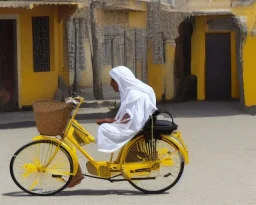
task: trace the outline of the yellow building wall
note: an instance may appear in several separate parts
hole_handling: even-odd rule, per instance
[[[164,64],[154,64],[153,61],[153,47],[152,42],[150,39],[148,42],[148,84],[153,88],[156,95],[156,98],[157,100],[161,100],[164,93]]]
[[[170,100],[174,99],[175,95],[175,80],[174,71],[175,53],[175,49],[176,45],[174,41],[166,41],[165,44],[165,61],[163,73],[164,79],[163,77],[164,85],[164,91],[166,100]]]
[[[91,48],[90,44],[89,39],[85,39],[85,45],[84,43],[85,53],[85,69],[80,71],[80,80],[79,84],[81,87],[92,86],[93,86],[93,74],[92,65],[91,52]]]
[[[156,99],[158,100],[162,100],[164,95],[165,96],[165,100],[170,100],[174,99],[175,95],[175,82],[174,71],[175,53],[175,49],[176,45],[174,41],[165,41],[165,63],[163,64],[154,64],[153,61],[153,44],[151,40],[148,43],[148,82],[150,86],[154,89],[156,95]]]
[[[19,63],[18,68],[20,74],[19,103],[20,107],[23,106],[32,105],[33,101],[40,99],[52,99],[57,89],[58,78],[58,74],[63,75],[67,80],[67,74],[64,67],[63,60],[63,22],[59,24],[58,19],[58,11],[57,7],[52,6],[44,6],[40,7],[37,7],[31,10],[27,9],[14,9],[0,8],[0,15],[18,15],[18,33],[19,31],[18,47],[19,48],[18,54],[20,57],[20,65]],[[32,16],[49,16],[50,20],[50,72],[34,72],[33,63],[32,20]]]
[[[175,95],[175,79],[174,75],[175,49],[175,42],[170,41],[166,41],[165,44],[165,63],[163,64],[154,64],[153,61],[153,44],[151,40],[149,40],[148,43],[148,56],[147,54],[148,60],[148,83],[154,90],[156,95],[156,99],[158,100],[162,100],[163,96],[165,96],[165,100],[170,100],[174,99]]]
[[[199,0],[189,0],[188,3],[188,9],[191,11],[206,10],[213,9],[217,10],[218,9],[228,9],[230,8],[231,0]]]
[[[244,92],[245,104],[247,107],[254,106],[256,105],[256,79],[255,81],[256,71],[255,51],[256,45],[256,37],[251,34],[251,31],[256,28],[256,17],[255,19],[256,13],[256,4],[254,3],[255,4],[249,6],[232,8],[232,12],[237,16],[243,16],[244,19],[245,17],[247,28],[247,37],[243,45],[243,74]]]
[[[55,41],[60,45],[58,45],[59,49],[59,76],[62,76],[64,78],[66,85],[69,85],[69,71],[68,66],[67,49],[67,43],[65,46],[66,41],[63,39],[65,38],[64,33],[64,20],[62,20],[59,22],[58,31],[59,35],[59,39]],[[58,25],[58,24],[56,21],[57,25]]]
[[[140,12],[132,11],[134,12],[129,12],[129,26],[132,28],[146,28],[147,26],[147,12]]]
[[[191,42],[192,42],[191,47],[191,73],[197,76],[197,82],[198,80],[197,87],[197,96],[198,100],[205,100],[205,58],[206,54],[205,49],[205,34],[210,32],[212,33],[215,31],[209,31],[208,28],[207,22],[209,19],[216,18],[224,18],[220,16],[199,16],[201,17],[196,17],[196,20],[194,29]],[[221,33],[225,32],[227,33],[231,33],[231,90],[232,98],[239,98],[239,84],[236,63],[236,46],[235,33],[231,31],[217,31],[214,33]]]

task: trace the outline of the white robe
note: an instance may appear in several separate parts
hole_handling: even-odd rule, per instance
[[[110,72],[111,77],[118,83],[121,100],[121,105],[117,114],[115,118],[116,122],[112,123],[105,123],[99,126],[98,133],[96,141],[97,141],[98,151],[105,152],[113,152],[119,149],[129,141],[141,130],[145,123],[153,113],[157,110],[156,105],[156,101],[155,94],[152,88],[139,80],[135,78],[131,71],[128,68],[121,66],[113,69]],[[129,114],[129,119],[126,119],[124,123],[122,120],[125,114]]]
[[[127,104],[122,116],[126,113],[129,114],[130,117],[126,123],[126,124],[119,122],[109,123],[105,123],[99,126],[97,139],[98,151],[105,152],[113,152],[119,149],[129,141],[139,132],[146,122],[151,114],[156,110],[149,106],[144,106],[147,105],[146,101],[149,101],[148,96],[140,91],[136,90],[131,90],[130,92],[138,94],[140,96],[137,100]],[[146,116],[145,113],[149,113]]]

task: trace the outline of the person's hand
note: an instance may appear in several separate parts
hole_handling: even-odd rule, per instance
[[[80,103],[81,99],[78,97],[74,97],[73,99]]]
[[[102,121],[104,120],[100,119],[95,122],[99,125],[100,125],[104,122]]]
[[[107,118],[103,119],[100,119],[95,122],[99,125],[100,125],[104,123],[111,123],[115,122],[115,119]]]

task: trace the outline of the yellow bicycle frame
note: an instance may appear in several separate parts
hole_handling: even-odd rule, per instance
[[[113,154],[111,154],[110,162],[99,162],[94,160],[83,148],[83,147],[78,144],[73,135],[74,132],[78,133],[81,137],[87,141],[86,144],[94,142],[94,137],[79,124],[75,119],[79,109],[84,100],[83,98],[79,98],[80,102],[76,108],[73,112],[74,112],[67,126],[61,139],[53,137],[41,135],[34,137],[32,141],[41,140],[47,140],[56,142],[60,146],[67,150],[70,155],[73,162],[73,173],[70,173],[70,175],[76,175],[78,168],[78,159],[76,149],[77,149],[97,168],[103,165],[104,166],[109,165],[109,167],[115,166],[116,169],[121,171],[121,164],[112,164],[112,160]],[[163,138],[172,142],[176,146],[178,147],[179,151],[183,157],[186,164],[188,164],[189,160],[188,151],[186,146],[179,131],[175,131],[170,135],[162,135]],[[125,153],[128,151],[131,146],[138,138],[142,138],[144,136],[138,136],[126,144],[121,150],[118,155],[119,161],[121,163],[123,162]],[[51,159],[54,157],[52,155]]]

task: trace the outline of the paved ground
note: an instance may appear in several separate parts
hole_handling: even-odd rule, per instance
[[[9,162],[13,153],[21,146],[30,140],[33,136],[37,134],[36,128],[17,129],[9,130],[0,130],[0,136],[2,140],[0,144],[0,167],[1,171],[0,180],[0,205],[20,204],[32,205],[36,204],[59,205],[68,205],[73,204],[80,205],[84,204],[99,205],[115,205],[119,204],[126,205],[134,205],[138,204],[143,205],[170,205],[245,205],[256,204],[256,165],[255,161],[256,151],[256,140],[255,136],[256,130],[255,122],[255,117],[251,116],[245,115],[239,111],[236,103],[224,103],[200,104],[201,103],[188,107],[188,104],[178,105],[173,105],[171,110],[174,114],[176,122],[178,123],[190,152],[191,164],[185,167],[185,172],[180,182],[172,189],[165,194],[157,195],[143,195],[125,182],[112,184],[108,182],[91,179],[86,179],[78,187],[64,191],[60,195],[52,197],[32,197],[20,191],[13,182],[9,173]],[[96,159],[105,158],[108,156],[95,152],[95,146],[88,147],[90,153],[94,155]],[[97,126],[94,124],[83,124],[92,134],[96,133]],[[83,161],[80,162],[84,166]]]

